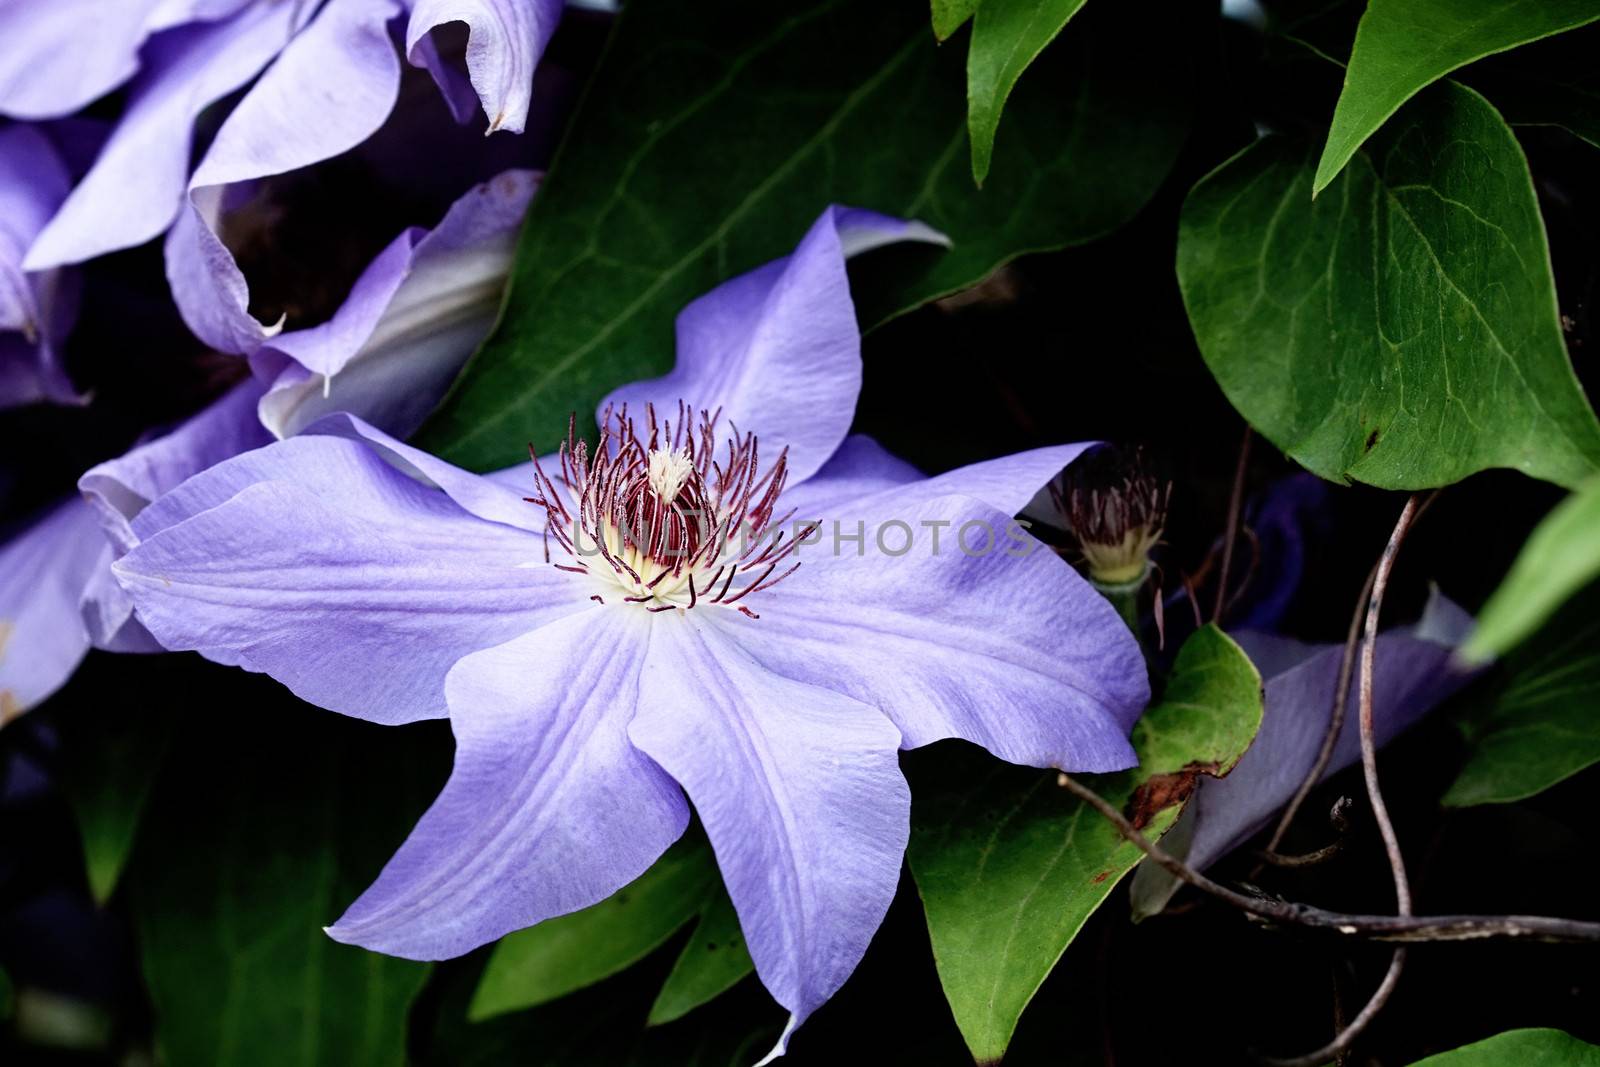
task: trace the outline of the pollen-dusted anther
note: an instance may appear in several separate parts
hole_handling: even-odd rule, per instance
[[[698,418],[680,402],[675,420],[660,420],[653,406],[647,406],[642,426],[629,417],[627,407],[602,413],[602,440],[594,450],[577,437],[575,415],[558,453],[559,471],[548,475],[535,455],[536,491],[529,501],[547,510],[546,554],[552,539],[569,559],[552,565],[593,575],[621,585],[622,601],[656,612],[713,604],[733,607],[752,618],[760,617],[738,602],[779,582],[800,565],[778,568],[797,548],[798,539],[785,540],[780,528],[788,516],[774,517],[775,508],[786,479],[786,451],[763,472],[756,437],[731,425],[719,454],[719,412],[700,411]]]
[[[1069,466],[1061,478],[1061,488],[1051,487],[1056,506],[1078,544],[1092,580],[1105,586],[1141,581],[1148,572],[1150,551],[1160,542],[1172,491],[1171,481],[1154,473],[1144,446],[1101,445],[1085,453]]]

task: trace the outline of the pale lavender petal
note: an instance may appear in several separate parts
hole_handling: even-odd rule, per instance
[[[415,0],[406,35],[406,46],[413,65],[430,67],[439,81],[439,61],[436,51],[423,45],[432,29],[450,22],[464,22],[469,28],[466,62],[471,81],[490,120],[487,133],[502,129],[519,134],[526,125],[535,68],[559,20],[563,6],[561,0]],[[440,82],[448,101],[457,94],[447,82]]]
[[[1235,768],[1223,779],[1202,779],[1189,806],[1192,833],[1186,855],[1189,864],[1203,870],[1264,828],[1291,798],[1314,765],[1329,722],[1343,654],[1342,645],[1302,645],[1270,635],[1242,631],[1232,635],[1259,666],[1265,680],[1265,709],[1261,730]],[[1470,681],[1475,672],[1454,660],[1453,652],[1471,630],[1471,616],[1435,593],[1418,624],[1380,634],[1375,654],[1373,723],[1378,746],[1385,745]],[[1165,873],[1145,863],[1137,875],[1135,895],[1141,915],[1158,912],[1178,886]],[[1357,696],[1352,687],[1342,730],[1324,779],[1360,760]]]
[[[797,485],[818,471],[844,440],[853,418],[861,381],[860,337],[845,267],[846,255],[894,240],[929,240],[938,236],[923,225],[833,205],[823,212],[792,254],[727,282],[687,306],[677,319],[677,361],[673,371],[662,378],[631,384],[612,393],[603,404],[624,404],[641,413],[649,402],[666,413],[675,413],[680,400],[695,410],[721,410],[724,426],[733,425],[758,436],[763,453],[773,455],[787,447],[790,485]]]
[[[97,511],[108,541],[106,558],[85,591],[81,610],[93,644],[98,648],[121,652],[158,652],[161,647],[134,617],[133,602],[112,575],[110,563],[139,543],[130,523],[151,503],[189,478],[226,459],[269,443],[271,439],[254,415],[263,387],[247,379],[168,433],[144,441],[119,458],[98,465],[79,477],[78,488]]]
[[[66,682],[89,648],[89,638],[79,611],[80,596],[108,548],[92,508],[76,495],[55,506],[0,545],[0,726],[42,702]]]
[[[301,436],[223,462],[143,510],[132,525],[142,542],[113,566],[145,626],[169,649],[189,649],[271,675],[310,703],[386,724],[444,715],[444,675],[462,655],[498,644],[587,606],[592,589],[584,578],[545,565],[541,536],[474,517],[443,493],[402,473],[362,442],[327,436]]]
[[[458,123],[464,125],[481,112],[479,100],[467,74],[442,56],[433,38],[424,34],[409,50],[411,64],[427,69],[439,89],[453,118]]]
[[[798,485],[788,487],[782,495],[779,513],[794,511],[797,517],[820,517],[841,514],[856,502],[904,485],[925,481],[925,476],[913,466],[893,455],[871,437],[853,433],[845,439],[823,467],[814,475]]]
[[[191,477],[224,460],[271,443],[272,437],[262,428],[254,412],[264,389],[259,383],[246,379],[170,432],[143,441],[122,456],[93,467],[79,479],[78,488],[98,510],[109,538],[123,552],[133,547],[138,541],[130,522],[150,504]]]
[[[57,269],[28,274],[21,267],[28,248],[67,195],[71,184],[66,169],[50,142],[34,127],[19,125],[0,128],[0,408],[46,400],[68,403],[81,400],[60,364],[58,348],[76,313],[77,278]]]
[[[900,734],[876,709],[830,690],[774,675],[758,660],[767,635],[724,625],[728,618],[700,611],[654,617],[649,655],[629,736],[684,787],[707,830],[759,976],[792,1019],[775,1054],[781,1052],[790,1032],[842,985],[858,964],[894,896],[909,829],[910,794],[895,757]]]
[[[755,656],[774,671],[812,684],[828,687],[884,710],[900,729],[906,749],[951,737],[964,738],[1013,763],[1076,771],[1116,771],[1136,763],[1127,733],[1150,699],[1146,671],[1137,642],[1111,606],[1067,564],[1012,523],[1009,515],[970,498],[943,497],[872,523],[859,520],[838,528],[826,523],[818,542],[799,549],[799,571],[745,601],[761,618],[743,621]]]
[[[30,249],[25,265],[32,270],[82,261],[107,252],[140,244],[162,233],[177,215],[188,175],[194,122],[202,110],[252,79],[279,51],[315,5],[288,2],[252,4],[229,19],[179,28],[153,38],[144,50],[144,68],[131,87],[127,110],[94,165]]]
[[[796,508],[796,519],[886,520],[901,517],[930,500],[948,496],[970,496],[1010,516],[1023,512],[1041,489],[1093,443],[1080,443],[1045,447],[972,464],[932,477],[884,479],[880,471],[887,465],[885,459],[859,448],[846,455],[844,448],[820,475],[837,481],[843,492],[827,488],[816,489],[808,482],[783,493],[783,509]],[[857,492],[875,482],[877,492]]]
[[[54,118],[71,114],[131,78],[138,68],[138,49],[151,31],[150,15],[163,0],[11,0],[0,7],[0,113],[23,119]]]
[[[128,109],[91,169],[28,252],[26,266],[37,271],[147,242],[173,223],[187,179],[195,120],[201,111],[252,79],[284,46],[313,7],[299,3],[255,3],[231,18],[171,30],[151,41],[144,52],[144,72],[133,82]]]
[[[457,956],[519,928],[596,903],[636,878],[684,831],[689,812],[680,787],[629,742],[627,732],[653,621],[643,611],[599,607],[550,624],[502,645],[468,655],[449,672],[446,688],[457,746],[454,769],[445,789],[374,883],[327,932],[335,939],[406,958],[433,960]]]
[[[334,157],[366,141],[388,118],[398,95],[400,64],[387,24],[404,12],[399,0],[328,0],[314,19],[287,46],[226,119],[189,183],[190,199],[166,244],[168,275],[181,313],[193,332],[216,349],[247,355],[276,331],[251,317],[247,283],[216,232],[222,187],[294,170]]]
[[[318,327],[279,335],[252,357],[252,365],[275,383],[261,406],[262,421],[280,437],[292,435],[329,412],[346,411],[401,437],[413,432],[435,405],[494,323],[513,258],[517,232],[539,178],[531,171],[507,171],[467,192],[431,232],[414,228],[403,234],[371,263],[333,319]]]
[[[340,436],[364,441],[379,451],[391,465],[424,482],[442,489],[460,508],[482,519],[541,534],[545,527],[545,511],[527,502],[535,483],[525,475],[532,464],[518,464],[504,471],[481,475],[466,471],[400,441],[351,415],[339,413],[324,417],[302,432],[307,434]]]

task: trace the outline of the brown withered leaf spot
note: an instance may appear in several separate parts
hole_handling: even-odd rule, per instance
[[[1184,803],[1194,791],[1198,778],[1202,774],[1216,776],[1220,764],[1212,763],[1192,763],[1173,773],[1155,775],[1137,787],[1125,813],[1136,829],[1142,830],[1163,811],[1175,805]]]

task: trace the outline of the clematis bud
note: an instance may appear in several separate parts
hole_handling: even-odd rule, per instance
[[[1172,489],[1171,481],[1154,473],[1143,446],[1102,445],[1085,453],[1063,472],[1060,489],[1053,492],[1058,510],[1077,543],[1092,582],[1104,592],[1138,589],[1150,571],[1149,553],[1159,543],[1164,527]]]

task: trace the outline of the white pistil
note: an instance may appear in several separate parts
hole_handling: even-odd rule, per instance
[[[687,449],[681,448],[677,450],[654,450],[649,453],[647,461],[647,472],[648,482],[663,504],[669,505],[673,503],[684,486],[695,471],[695,465]]]

